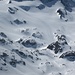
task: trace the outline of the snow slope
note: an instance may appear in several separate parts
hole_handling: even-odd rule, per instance
[[[59,58],[64,52],[71,51],[75,51],[75,15],[75,11],[74,7],[72,12],[70,12],[66,10],[68,15],[66,15],[66,18],[60,19],[59,16],[56,11],[60,8],[63,9],[65,9],[64,8],[63,4],[59,1],[58,1],[53,5],[50,7],[48,7],[41,2],[40,0],[26,1],[18,2],[14,0],[10,3],[9,4],[9,0],[1,0],[0,3],[0,71],[0,75],[74,75],[75,71],[75,61],[70,61],[66,59]],[[56,55],[53,50],[48,49],[47,46],[54,42],[58,41],[57,36],[56,38],[57,34],[59,36],[64,35],[66,36],[66,40],[68,44],[63,47],[63,52],[58,52]],[[28,40],[28,41],[31,40],[30,44],[27,44],[30,42],[24,43]],[[4,36],[1,32],[2,32],[7,36]],[[40,4],[42,8],[38,7]],[[64,20],[68,19],[68,21],[67,22]],[[62,42],[61,39],[60,42]],[[31,43],[32,41],[32,45]],[[6,54],[3,54],[4,53]]]

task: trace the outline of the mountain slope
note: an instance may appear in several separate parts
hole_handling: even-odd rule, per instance
[[[70,74],[74,75],[75,71],[74,67],[75,61],[75,54],[71,51],[75,51],[75,32],[75,15],[75,8],[72,8],[72,12],[70,12],[65,9],[64,10],[64,5],[59,1],[55,0],[55,2],[49,7],[45,4],[44,4],[43,0],[24,0],[20,1],[16,0],[11,0],[11,2],[6,0],[2,0],[1,2],[0,0],[0,74],[3,75],[70,75]],[[64,17],[59,13],[61,12],[56,12],[60,9],[64,15],[66,17]],[[69,50],[70,52],[71,53],[67,54]],[[69,60],[71,59],[74,59],[73,61]],[[67,12],[67,15],[64,13]],[[66,57],[67,56],[69,57]],[[63,58],[60,58],[61,57]]]

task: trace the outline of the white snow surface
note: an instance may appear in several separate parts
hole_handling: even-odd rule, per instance
[[[62,20],[61,20],[56,12],[56,10],[60,8],[62,9],[65,7],[59,2],[61,1],[56,2],[52,7],[49,7],[45,6],[45,8],[41,10],[35,7],[38,6],[43,3],[40,0],[28,1],[19,2],[12,0],[12,3],[9,4],[8,1],[10,0],[0,0],[0,32],[4,32],[6,34],[9,39],[13,41],[13,44],[9,44],[5,45],[0,44],[0,53],[1,55],[3,51],[4,52],[8,54],[10,58],[7,60],[10,61],[9,59],[12,58],[13,54],[15,57],[15,59],[19,60],[23,59],[21,60],[25,61],[26,65],[19,64],[18,63],[16,67],[11,66],[7,61],[7,66],[3,66],[2,63],[4,62],[1,58],[0,61],[0,68],[2,65],[3,69],[4,70],[0,70],[0,75],[75,75],[75,61],[72,62],[65,59],[58,58],[62,53],[55,54],[54,52],[48,49],[46,49],[47,46],[53,42],[57,41],[56,40],[54,32],[55,33],[57,33],[59,35],[66,35],[69,46],[71,46],[71,50],[75,51],[75,11],[74,7],[72,12],[68,12],[68,16],[65,18],[68,18],[68,20],[66,23],[64,19]],[[35,49],[36,48],[29,48],[25,47],[22,45],[16,42],[17,41],[21,38],[25,39],[23,40],[30,39],[35,39],[40,45],[41,46],[37,45],[39,46]],[[17,53],[13,52],[11,54],[11,50],[14,49],[18,49],[23,52],[29,55],[32,51],[33,53],[33,59],[29,58],[27,58],[25,59],[20,57]],[[18,9],[16,13],[14,14],[9,13],[8,8],[9,7],[16,7]],[[36,32],[40,32],[41,35],[42,33],[42,38],[36,38],[31,35],[34,33],[38,33]],[[26,21],[26,23],[20,24],[19,25],[13,22],[16,18],[17,19],[21,21]],[[38,51],[42,53],[45,55],[38,55],[38,58],[42,60],[36,60],[36,58],[35,54],[37,54],[36,50],[40,50]],[[30,8],[30,10],[28,11],[23,10],[20,6],[29,6]],[[29,34],[24,33],[24,34],[20,32],[23,30],[27,30],[27,33]],[[64,52],[68,51],[70,50],[67,46],[64,50]],[[7,38],[6,40],[8,40]],[[34,60],[34,64],[33,62]],[[42,44],[44,45],[41,45]]]

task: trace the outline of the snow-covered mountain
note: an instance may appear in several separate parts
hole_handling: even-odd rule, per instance
[[[0,0],[0,75],[74,75],[75,73],[75,7],[75,0]]]

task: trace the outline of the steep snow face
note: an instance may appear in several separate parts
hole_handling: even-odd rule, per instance
[[[49,3],[45,3],[46,0],[20,0],[22,1],[16,0],[11,0],[11,2],[8,1],[10,0],[1,0],[0,3],[0,74],[3,75],[70,75],[70,74],[74,75],[75,73],[75,51],[75,15],[75,9],[74,7],[72,12],[67,11],[64,7],[60,0],[59,1],[55,0],[51,0]],[[49,7],[47,6],[48,4],[49,6]],[[71,60],[66,60],[69,59]],[[62,55],[62,59],[61,57]],[[52,5],[49,5],[50,4]]]

